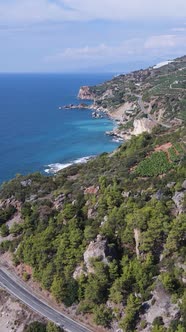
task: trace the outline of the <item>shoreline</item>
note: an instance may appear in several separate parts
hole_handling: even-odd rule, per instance
[[[93,156],[87,156],[78,158],[73,161],[68,162],[64,163],[59,163],[61,162],[53,163],[45,166],[48,167],[43,171],[49,175],[54,175],[58,173],[60,171],[71,166],[81,164],[87,163],[90,160],[96,158],[96,155],[91,155]]]
[[[111,112],[108,108],[106,108],[100,107],[94,104],[94,102],[91,104],[82,103],[78,104],[72,104],[61,106],[59,106],[59,110],[75,110],[73,109],[82,110],[89,110],[94,111],[98,113],[98,116],[93,116],[92,112],[92,117],[97,119],[102,118],[101,114],[104,114],[109,120],[113,122],[114,125],[112,130],[110,131],[105,131],[105,134],[112,137],[119,142],[123,142],[128,139],[130,138],[130,136],[128,132],[121,133],[121,132],[118,128],[120,124],[123,124],[123,110],[119,109],[118,109],[116,113]],[[86,100],[91,101],[91,98]],[[79,96],[78,94],[78,98],[81,99]]]
[[[124,142],[124,138],[117,132],[118,128],[118,121],[120,121],[115,114],[113,114],[107,109],[100,108],[95,105],[93,104],[95,103],[89,104],[82,103],[78,104],[72,104],[61,106],[60,105],[59,110],[68,110],[66,111],[75,110],[89,110],[94,111],[105,114],[105,118],[109,119],[112,123],[113,127],[113,129],[109,131],[104,131],[104,134],[108,136],[112,137],[112,141],[116,143],[120,143]],[[45,165],[44,174],[51,176],[56,174],[60,171],[71,166],[80,164],[84,164],[100,155],[100,153],[97,153],[99,154],[93,155],[80,157],[74,160],[67,162],[62,163],[58,162]],[[98,117],[97,120],[102,119],[104,118],[102,117]],[[116,149],[114,148],[113,152]]]

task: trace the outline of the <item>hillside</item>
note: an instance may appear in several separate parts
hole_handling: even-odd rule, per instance
[[[125,138],[131,137],[131,134],[138,134],[151,129],[158,124],[166,128],[183,124],[186,120],[186,114],[185,110],[186,102],[186,56],[174,60],[163,66],[156,66],[143,70],[136,71],[129,74],[116,76],[111,80],[97,86],[83,87],[80,89],[79,96],[82,99],[94,99],[93,108],[106,112],[112,117],[118,120],[119,130],[115,131],[115,134]]]
[[[117,150],[110,154],[105,153],[81,165],[73,165],[51,177],[47,177],[37,173],[24,176],[20,175],[1,186],[0,197],[0,253],[2,262],[10,253],[16,271],[20,273],[26,282],[38,281],[42,289],[51,293],[58,303],[63,303],[79,317],[86,319],[96,332],[98,326],[102,326],[104,331],[186,332],[186,214],[186,132],[184,127],[186,94],[184,79],[186,72],[186,56],[158,69],[152,68],[117,77],[110,81],[96,87],[85,87],[80,90],[82,98],[95,98],[94,107],[107,108],[108,112],[115,113],[125,104],[136,105],[135,112],[125,123],[121,119],[120,130],[130,133],[131,139],[123,143]],[[150,131],[133,136],[129,124],[144,117],[139,108],[141,103],[147,109],[146,118],[155,123]]]

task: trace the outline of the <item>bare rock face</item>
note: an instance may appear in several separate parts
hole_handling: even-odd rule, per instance
[[[140,255],[139,245],[140,247],[140,237],[141,233],[139,229],[135,228],[134,231],[134,237],[136,245],[136,253],[138,259]]]
[[[100,258],[100,260],[106,264],[108,264],[108,260],[107,258],[109,255],[109,251],[110,251],[107,245],[107,240],[102,238],[102,236],[100,235],[98,235],[95,241],[91,241],[87,249],[84,254],[84,261],[88,273],[94,273],[94,268],[93,268],[91,263],[91,259],[96,258]]]
[[[174,196],[172,197],[172,201],[173,200],[175,204],[177,209],[176,209],[178,214],[180,214],[184,212],[183,201],[185,193],[183,192],[178,192],[176,191]]]
[[[78,95],[78,99],[79,98],[83,100],[93,100],[95,96],[94,95],[90,90],[91,89],[87,86],[82,86],[79,91]]]
[[[20,182],[23,187],[31,186],[32,182],[32,180],[30,179],[26,180]]]
[[[132,131],[132,135],[136,135],[135,136],[140,134],[144,132],[146,132],[150,133],[152,130],[156,125],[156,123],[155,122],[151,120],[146,118],[141,118],[143,119],[135,119],[133,124],[134,128],[133,133]]]
[[[171,302],[171,296],[166,293],[164,289],[160,283],[158,283],[154,291],[153,292],[153,296],[152,300],[148,301],[147,306],[148,304],[148,308],[143,318],[145,319],[147,323],[151,325],[156,317],[162,316],[165,326],[167,327],[169,326],[171,321],[177,318],[179,314],[179,309],[178,305]],[[152,331],[150,330],[152,329],[149,330],[149,326],[142,331]]]
[[[82,274],[83,275],[84,273],[84,275],[88,275],[87,274],[84,268],[82,267],[84,266],[77,266],[73,274],[73,278],[76,280],[80,278]]]
[[[182,188],[185,189],[186,189],[186,179],[182,184]]]
[[[77,266],[73,274],[73,278],[76,279],[80,278],[82,274],[86,275],[89,273],[94,273],[94,268],[91,261],[93,259],[99,258],[103,263],[107,265],[109,263],[108,258],[108,256],[112,256],[114,255],[114,251],[109,248],[108,245],[107,240],[105,239],[100,235],[98,235],[96,239],[97,240],[91,241],[89,245],[84,253],[84,261],[81,265]]]
[[[97,194],[99,190],[99,186],[95,187],[96,186],[92,186],[90,187],[89,187],[84,190],[84,194],[88,194],[93,195],[91,194],[96,195]]]
[[[12,196],[11,198],[8,198],[4,200],[0,200],[0,208],[6,208],[10,206],[11,205],[17,209],[17,211],[20,211],[21,210],[21,206],[22,206],[21,202],[17,200]]]
[[[63,206],[63,204],[65,200],[65,194],[61,193],[63,194],[61,194],[57,197],[55,198],[54,203],[54,207],[58,210],[60,210]]]

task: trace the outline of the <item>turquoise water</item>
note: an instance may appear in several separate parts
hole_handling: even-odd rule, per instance
[[[113,128],[113,122],[106,118],[98,119],[91,119],[91,110],[59,110],[58,106],[71,103],[78,103],[76,96],[81,85],[92,85],[97,84],[111,78],[109,74],[98,75],[88,74],[65,75],[59,74],[5,74],[0,74],[0,182],[7,180],[13,177],[18,173],[25,174],[36,171],[52,173],[71,163],[76,162],[85,161],[84,157],[92,156],[115,149],[118,143],[112,141],[112,139],[104,134],[104,132]]]

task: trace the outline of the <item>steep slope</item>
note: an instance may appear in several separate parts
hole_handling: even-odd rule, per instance
[[[143,70],[136,71],[129,74],[116,76],[111,80],[97,86],[87,87],[82,87],[79,92],[79,98],[86,99],[94,99],[93,108],[106,112],[119,121],[119,135],[125,138],[133,134],[135,135],[147,130],[151,131],[154,126],[158,124],[164,127],[176,126],[185,123],[186,119],[186,114],[185,110],[186,102],[186,56],[176,59],[165,65],[160,67],[156,66]]]

